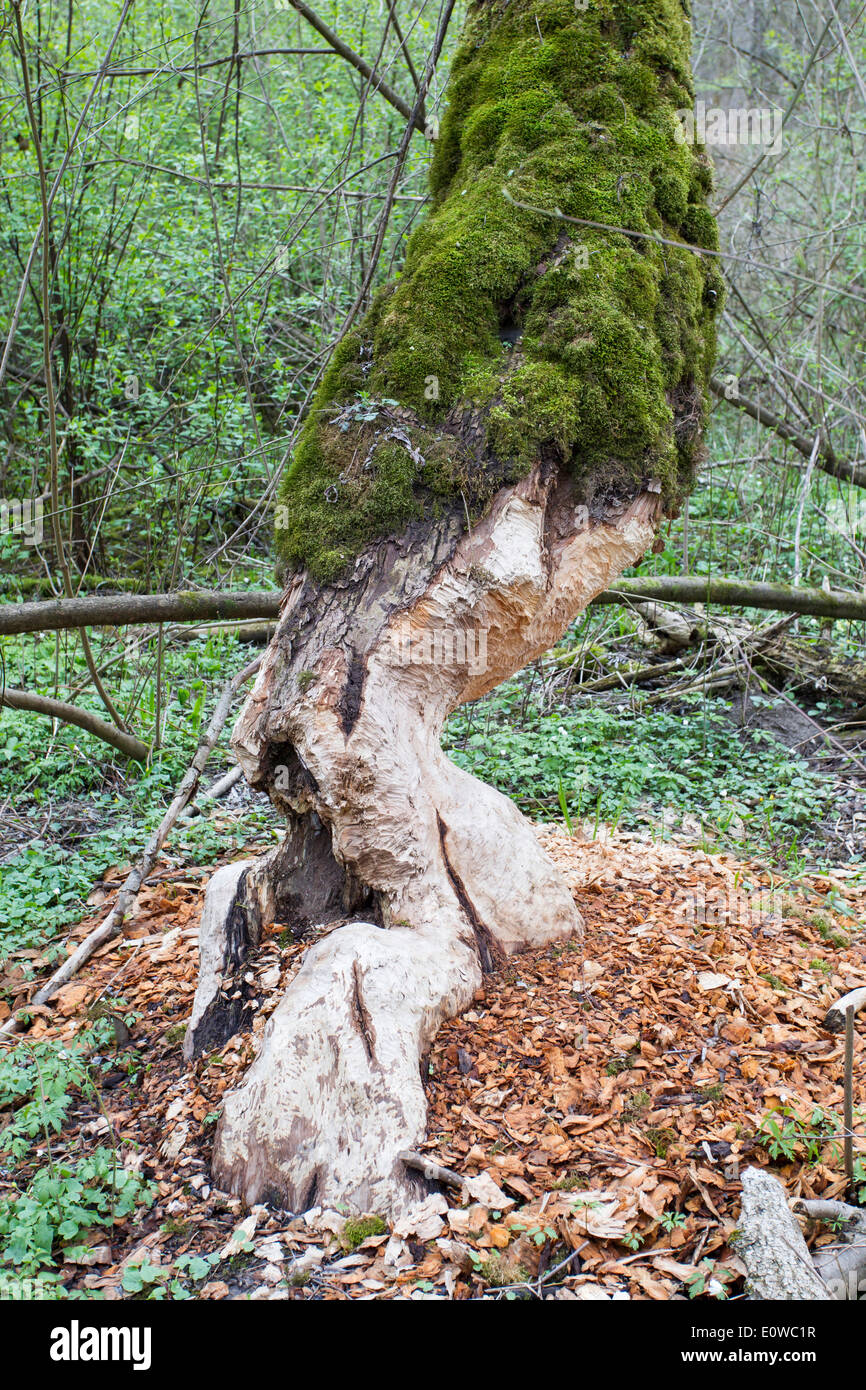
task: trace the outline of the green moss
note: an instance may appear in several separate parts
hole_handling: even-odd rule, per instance
[[[455,436],[440,433],[414,420],[407,426],[404,411],[369,397],[327,421],[307,428],[297,448],[275,516],[280,556],[289,570],[307,567],[314,577],[324,582],[336,580],[369,538],[392,533],[457,496],[470,519],[477,517],[505,476],[495,469],[475,471],[468,451]]]
[[[387,1225],[380,1216],[374,1215],[357,1219],[349,1219],[343,1228],[341,1235],[342,1242],[347,1249],[354,1250],[370,1237],[384,1234],[387,1230]]]
[[[489,1287],[500,1288],[527,1283],[531,1277],[528,1268],[515,1259],[507,1257],[496,1250],[487,1260],[479,1263],[477,1271],[480,1277]]]
[[[320,579],[335,578],[364,544],[462,494],[475,507],[544,455],[572,468],[591,503],[596,478],[633,488],[655,476],[670,510],[690,487],[697,459],[722,286],[716,262],[685,249],[575,225],[516,204],[715,249],[716,227],[706,203],[712,173],[704,152],[678,142],[676,111],[692,105],[688,23],[680,0],[597,0],[582,14],[570,0],[541,0],[537,3],[472,3],[448,90],[449,103],[431,165],[432,212],[410,239],[401,278],[378,294],[367,317],[335,352],[284,484],[277,538],[281,562],[291,570],[306,565]],[[371,442],[332,424],[336,408],[345,407],[363,391],[374,401],[397,401],[414,449],[436,457],[421,468],[399,442],[379,440],[370,468],[357,478],[346,468]],[[472,448],[459,421],[472,418]]]
[[[552,1190],[557,1191],[573,1191],[587,1188],[589,1185],[587,1178],[583,1175],[576,1171],[569,1171],[566,1175],[552,1183]]]
[[[626,1099],[623,1108],[623,1119],[634,1119],[651,1107],[651,1098],[648,1092],[642,1089],[635,1092]]]
[[[657,1157],[664,1158],[670,1147],[675,1141],[677,1135],[671,1128],[647,1128],[644,1132],[647,1140],[653,1149]]]

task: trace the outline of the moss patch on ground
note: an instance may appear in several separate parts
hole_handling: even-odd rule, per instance
[[[583,13],[569,0],[491,0],[471,6],[448,90],[449,101],[431,166],[432,211],[409,241],[402,276],[379,293],[364,321],[337,348],[282,486],[275,536],[285,569],[308,567],[315,578],[333,579],[366,543],[434,510],[440,499],[462,496],[474,506],[545,457],[570,466],[591,499],[594,478],[632,489],[655,477],[671,510],[691,486],[697,461],[722,283],[716,262],[693,252],[570,223],[516,204],[715,249],[717,229],[706,204],[712,173],[704,151],[680,141],[678,112],[692,108],[689,22],[682,0],[597,0]],[[389,436],[396,410],[410,446]]]
[[[388,1229],[386,1222],[378,1215],[371,1216],[348,1220],[343,1228],[341,1239],[345,1248],[351,1251],[355,1250],[368,1238],[385,1234]]]

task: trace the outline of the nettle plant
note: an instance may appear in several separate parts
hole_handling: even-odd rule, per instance
[[[11,1054],[0,1061],[0,1114],[11,1112],[10,1118],[0,1131],[0,1152],[19,1162],[23,1161],[31,1151],[34,1140],[42,1136],[49,1147],[51,1133],[58,1134],[66,1119],[76,1093],[96,1094],[89,1059],[90,1049],[107,1040],[106,1020],[100,1020],[97,1026],[67,1045],[51,1041],[20,1044]]]
[[[110,1228],[122,1223],[142,1205],[150,1205],[156,1194],[156,1186],[123,1166],[114,1150],[101,1145],[91,1154],[74,1162],[49,1162],[18,1195],[0,1200],[0,1265],[11,1265],[26,1276],[51,1274],[59,1260],[79,1259],[87,1254],[96,1228]]]

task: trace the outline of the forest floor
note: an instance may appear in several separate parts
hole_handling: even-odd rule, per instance
[[[428,1156],[466,1178],[464,1192],[434,1190],[416,1217],[390,1232],[381,1221],[360,1227],[333,1210],[297,1216],[262,1206],[251,1210],[210,1186],[209,1153],[222,1095],[240,1080],[255,1050],[257,1036],[316,935],[295,942],[284,927],[269,931],[249,968],[248,981],[258,1008],[253,1028],[187,1069],[179,1051],[196,984],[198,920],[209,869],[159,865],[122,937],[105,947],[48,1008],[36,1011],[28,1039],[72,1038],[107,1009],[124,1013],[116,1052],[93,1060],[103,1067],[99,1099],[80,1097],[52,1149],[53,1157],[77,1154],[95,1141],[113,1144],[127,1165],[158,1184],[155,1202],[135,1223],[95,1235],[86,1261],[61,1266],[62,1283],[97,1297],[188,1295],[197,1298],[672,1298],[738,1295],[744,1270],[729,1242],[738,1218],[741,1166],[771,1165],[792,1195],[839,1197],[847,1188],[841,1158],[843,1043],[821,1028],[828,1005],[866,978],[866,894],[861,873],[841,867],[784,885],[765,864],[623,833],[586,839],[539,826],[538,834],[565,876],[586,922],[586,939],[513,958],[501,973],[487,978],[470,1011],[441,1029],[428,1059]],[[75,928],[69,949],[99,920],[101,904]],[[858,1037],[855,1077],[865,1076],[863,1039]],[[6,989],[24,962],[7,960]],[[120,867],[105,882],[102,897],[123,877]],[[860,1080],[854,1104],[866,1104],[866,1081]],[[856,1139],[859,1161],[866,1159],[866,1139]]]

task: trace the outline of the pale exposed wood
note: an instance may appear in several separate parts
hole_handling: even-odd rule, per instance
[[[184,1057],[189,1061],[206,1045],[218,1045],[223,1037],[215,1035],[211,1041],[213,1016],[220,1009],[236,1013],[238,1024],[244,1009],[240,982],[231,966],[242,966],[250,941],[257,938],[261,920],[250,917],[255,924],[254,932],[250,931],[251,921],[245,913],[241,919],[235,909],[239,886],[254,867],[255,861],[243,860],[222,867],[211,877],[206,891],[199,931],[199,978],[191,1016],[183,1046]],[[239,999],[238,1007],[232,997],[236,991]]]
[[[777,1179],[764,1170],[751,1167],[742,1172],[742,1205],[737,1227],[735,1247],[746,1268],[746,1287],[752,1299],[828,1301],[831,1296],[814,1268],[802,1233],[789,1208],[785,1190]]]
[[[425,1193],[423,1182],[412,1180],[397,1155],[423,1139],[427,1112],[418,1062],[442,1021],[467,1006],[482,977],[476,955],[455,920],[448,929],[439,924],[425,931],[355,922],[335,931],[309,949],[301,969],[266,1026],[261,1051],[241,1088],[226,1097],[215,1143],[213,1167],[220,1186],[243,1194],[248,1202],[271,1200],[294,1211],[341,1202],[359,1211],[376,1211],[396,1218]]]
[[[423,1189],[398,1156],[424,1138],[425,1106],[419,1062],[441,1021],[467,1006],[483,975],[510,954],[580,933],[582,922],[567,889],[512,801],[455,767],[441,751],[440,734],[447,715],[461,702],[476,698],[551,646],[581,609],[653,541],[659,505],[656,493],[641,494],[603,522],[578,516],[570,483],[540,469],[498,495],[486,517],[466,535],[450,517],[428,533],[412,533],[404,549],[390,541],[387,569],[378,550],[362,560],[352,585],[313,597],[303,576],[290,589],[279,627],[233,734],[233,747],[249,778],[294,816],[315,814],[328,830],[334,862],[371,893],[379,924],[368,919],[339,926],[313,946],[265,1030],[261,1051],[240,1088],[226,1098],[215,1142],[214,1173],[219,1184],[253,1202],[268,1196],[295,1210],[323,1201],[399,1214]],[[227,940],[210,914],[211,966]],[[463,633],[463,647],[442,648],[436,660],[434,638]],[[210,996],[221,987],[211,968]]]

